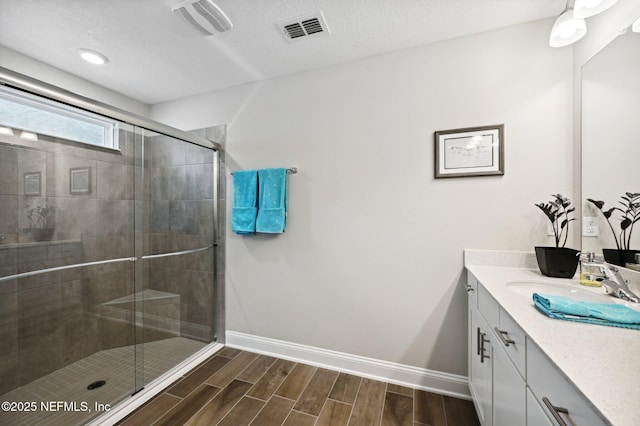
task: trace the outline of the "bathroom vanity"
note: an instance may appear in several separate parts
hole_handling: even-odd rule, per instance
[[[465,250],[465,265],[467,270],[468,316],[468,364],[470,392],[482,425],[600,425],[637,426],[640,418],[636,408],[640,397],[640,371],[637,358],[640,354],[640,331],[606,326],[579,323],[548,318],[536,309],[531,298],[531,293],[545,291],[585,300],[609,302],[602,289],[591,289],[580,285],[578,280],[554,279],[543,276],[536,268],[535,259],[524,253],[494,252]]]

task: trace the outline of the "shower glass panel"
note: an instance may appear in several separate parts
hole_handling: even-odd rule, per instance
[[[144,168],[140,168],[145,177],[137,180],[139,197],[136,205],[143,216],[138,218],[142,232],[137,245],[137,255],[140,259],[138,273],[144,283],[137,299],[144,326],[138,330],[138,341],[145,343],[138,348],[138,361],[143,366],[138,370],[144,372],[141,382],[143,386],[166,371],[166,364],[174,365],[215,340],[214,315],[214,162],[215,154],[213,150],[188,143],[143,129],[138,129],[142,140]]]
[[[4,122],[0,113],[0,400],[9,402],[8,410],[0,410],[0,424],[81,424],[103,413],[215,340],[214,313],[214,178],[216,155],[215,151],[120,122],[114,122],[114,143],[119,149],[97,146],[46,134],[46,122],[28,137],[14,122]]]

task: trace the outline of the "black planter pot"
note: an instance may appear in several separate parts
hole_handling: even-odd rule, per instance
[[[606,262],[612,264],[624,267],[628,263],[635,263],[635,254],[640,253],[640,250],[628,250],[606,249],[602,249],[604,258]]]
[[[579,257],[580,251],[568,248],[546,247],[534,247],[539,268],[542,274],[549,277],[564,278],[572,278],[576,271],[579,261]]]

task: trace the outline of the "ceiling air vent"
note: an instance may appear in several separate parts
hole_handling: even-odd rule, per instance
[[[315,14],[297,18],[279,23],[278,26],[282,29],[283,33],[288,40],[296,40],[314,35],[315,36],[325,34],[329,34],[329,30],[322,13]]]

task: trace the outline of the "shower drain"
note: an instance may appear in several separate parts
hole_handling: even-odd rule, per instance
[[[93,390],[101,387],[105,385],[106,383],[106,381],[104,380],[101,380],[93,382],[87,386],[88,391],[89,390]]]

